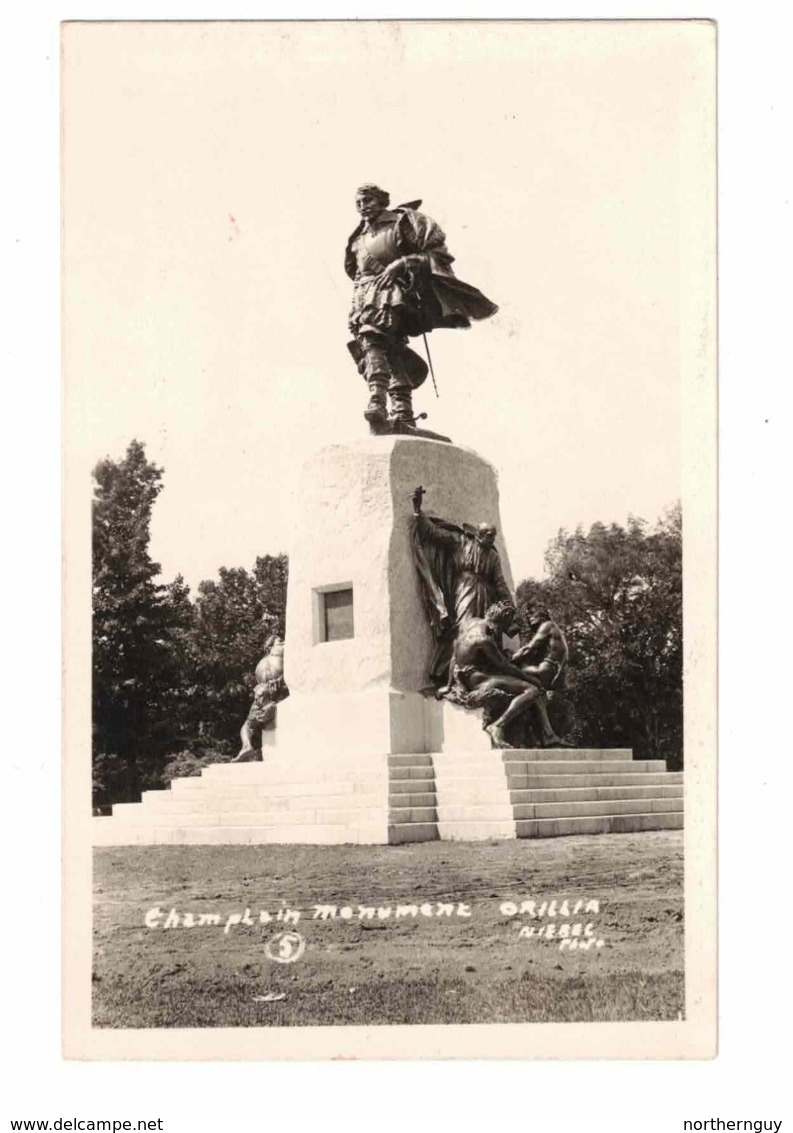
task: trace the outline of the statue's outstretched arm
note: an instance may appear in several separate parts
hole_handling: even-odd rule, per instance
[[[423,487],[419,486],[414,490],[412,497],[413,513],[419,540],[428,544],[439,545],[456,546],[459,536],[463,534],[462,529],[451,523],[433,516],[428,516],[423,513],[422,508],[423,497],[426,493]]]
[[[427,544],[452,548],[458,545],[460,535],[451,524],[447,525],[444,521],[437,521],[435,517],[430,517],[420,511],[414,513],[418,536],[421,541]]]

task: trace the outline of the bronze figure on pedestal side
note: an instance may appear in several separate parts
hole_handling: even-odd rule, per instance
[[[559,625],[554,621],[546,608],[539,607],[528,613],[527,627],[531,637],[527,644],[522,646],[512,656],[513,663],[519,666],[522,672],[537,678],[547,691],[561,686],[564,669],[567,663],[569,651],[565,636]]]
[[[345,271],[355,281],[349,325],[353,338],[348,346],[360,372],[368,384],[370,397],[364,416],[375,434],[396,432],[449,440],[417,428],[411,394],[425,381],[429,367],[408,345],[408,339],[442,327],[468,327],[471,321],[491,317],[498,308],[477,289],[457,279],[451,267],[453,260],[446,247],[444,233],[435,221],[418,211],[420,200],[389,209],[390,195],[374,184],[363,184],[357,191],[355,201],[361,220],[346,244]]]
[[[458,525],[434,516],[425,515],[422,510],[423,488],[419,487],[413,493],[413,524],[411,533],[415,560],[426,610],[436,643],[436,650],[429,667],[429,681],[436,686],[447,683],[453,642],[463,626],[473,618],[483,618],[488,607],[499,601],[509,603],[514,612],[513,597],[504,578],[498,551],[495,546],[496,528],[488,523],[477,526]]]
[[[248,715],[241,729],[242,749],[231,762],[245,762],[261,760],[262,731],[275,725],[278,703],[290,695],[284,679],[284,642],[276,635],[272,635],[265,644],[265,654],[257,664],[255,672],[256,682],[253,699]]]
[[[506,602],[498,602],[487,609],[484,619],[474,618],[462,626],[454,642],[448,689],[438,690],[450,700],[468,708],[483,708],[485,712],[485,727],[495,748],[508,748],[513,746],[507,738],[506,729],[533,708],[540,720],[543,747],[568,747],[572,746],[555,734],[547,714],[545,689],[537,676],[520,668],[507,656],[500,644],[502,634],[509,631],[515,619],[515,607]]]

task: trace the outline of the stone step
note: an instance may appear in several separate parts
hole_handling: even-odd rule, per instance
[[[582,817],[602,815],[636,814],[664,812],[683,812],[683,798],[644,798],[621,800],[594,800],[547,803],[533,803],[515,804],[513,808],[515,820],[554,818],[559,817]]]
[[[577,787],[567,787],[552,789],[514,789],[510,791],[510,797],[513,804],[540,802],[554,803],[563,802],[635,799],[650,798],[666,798],[683,799],[683,783],[675,783],[668,785],[664,783],[638,786],[622,786],[600,787],[595,786]]]
[[[673,773],[658,773],[643,772],[636,774],[568,775],[564,774],[548,775],[514,776],[509,779],[465,777],[453,778],[437,777],[436,782],[439,796],[448,797],[450,792],[458,799],[476,798],[484,792],[495,795],[501,791],[510,797],[517,792],[527,790],[597,788],[643,786],[648,787],[678,785],[669,781]],[[397,786],[392,783],[391,790]]]
[[[176,795],[216,797],[220,794],[244,797],[256,791],[264,795],[278,795],[285,797],[300,795],[357,794],[374,793],[388,784],[388,775],[379,773],[369,776],[343,780],[316,780],[301,778],[286,780],[274,780],[268,783],[257,783],[232,785],[224,782],[213,783],[198,777],[194,778],[174,780],[172,784],[172,790]]]
[[[543,748],[544,749],[503,749],[500,754],[504,762],[516,760],[527,762],[542,761],[576,760],[591,761],[632,761],[633,755],[632,749]]]
[[[496,752],[480,752],[470,753],[464,757],[456,753],[447,752],[433,754],[433,765],[436,770],[450,771],[456,768],[490,768],[491,772],[499,770],[503,762]]]
[[[462,780],[491,781],[506,785],[507,778],[503,769],[497,764],[483,764],[459,765],[452,767],[437,767],[435,771],[436,782],[453,783]]]
[[[389,772],[385,756],[376,761],[368,761],[359,765],[332,764],[315,767],[307,763],[302,763],[298,766],[286,763],[252,763],[237,765],[211,765],[198,776],[175,780],[173,784],[180,783],[232,786],[265,785],[309,782],[314,783],[343,782],[386,778]]]
[[[515,823],[513,817],[493,818],[477,817],[454,820],[444,820],[439,818],[438,825],[441,840],[470,841],[513,840],[516,836]]]
[[[436,780],[433,778],[424,780],[414,779],[390,779],[388,791],[392,794],[403,793],[421,793],[434,792],[436,789]]]
[[[516,821],[517,838],[561,836],[579,834],[623,833],[665,829],[683,829],[683,812],[672,813],[644,813],[526,820],[520,819]]]
[[[264,791],[253,796],[249,794],[229,795],[225,793],[208,791],[204,794],[175,795],[171,792],[153,792],[143,799],[141,804],[117,804],[112,813],[116,814],[119,806],[139,805],[144,814],[170,814],[175,815],[219,811],[231,813],[267,811],[285,812],[320,807],[331,809],[369,808],[384,805],[388,796],[385,788],[378,792],[366,794],[349,793],[336,795],[298,794],[281,796]]]
[[[437,807],[437,818],[440,823],[468,821],[488,821],[501,822],[514,820],[514,809],[510,803],[504,803],[500,799],[488,802],[483,801],[475,802],[445,802]]]
[[[433,755],[424,753],[409,753],[407,754],[391,754],[387,756],[387,764],[389,768],[409,766],[423,766],[431,769],[433,766]]]
[[[276,812],[267,810],[231,812],[221,810],[201,813],[183,813],[179,814],[148,812],[134,804],[121,804],[130,809],[119,812],[115,807],[113,818],[124,824],[162,827],[171,826],[189,827],[242,826],[248,827],[285,825],[290,826],[316,823],[323,825],[354,824],[376,822],[386,814],[385,804],[370,808],[338,809],[327,809],[320,807],[306,807],[298,810]]]
[[[388,825],[388,841],[390,845],[439,840],[439,833],[437,824],[433,822],[415,823]]]
[[[236,779],[243,777],[254,779],[265,776],[273,769],[292,770],[298,773],[303,770],[316,775],[342,773],[359,768],[365,770],[374,767],[387,766],[386,753],[356,753],[347,757],[343,756],[329,756],[307,750],[301,753],[299,758],[272,749],[263,760],[240,763],[212,763],[202,769],[201,776],[215,779]]]
[[[195,845],[240,844],[262,845],[267,844],[382,844],[388,841],[388,827],[384,820],[376,823],[351,825],[347,824],[276,825],[191,827],[187,826],[158,826],[117,821],[111,818],[94,818],[94,845],[158,845],[191,844]]]
[[[436,769],[435,777],[437,782],[445,784],[453,784],[459,782],[468,782],[472,781],[481,782],[497,783],[503,787],[507,785],[507,778],[502,769],[498,767],[494,770],[492,766],[470,767],[463,766],[452,769]]]
[[[539,764],[504,761],[504,768],[509,779],[519,775],[536,775],[567,774],[571,775],[641,773],[666,773],[666,765],[664,761],[642,761],[634,760],[629,763],[625,761],[551,761]]]
[[[429,753],[435,764],[517,760],[522,762],[567,761],[610,761],[631,762],[633,757],[632,749],[549,748],[545,749],[527,749],[509,748],[507,749],[471,749],[436,752]]]
[[[480,792],[440,792],[438,798],[438,806],[444,808],[451,806],[477,807],[484,806],[498,808],[500,814],[506,808],[511,809],[512,804],[507,792],[503,790],[486,793]]]
[[[388,814],[388,823],[394,825],[408,823],[437,823],[438,815],[436,808],[434,807],[398,807],[390,808]]]
[[[389,793],[388,803],[390,808],[399,807],[435,807],[437,802],[437,795],[435,791],[429,791],[425,792],[399,792]]]
[[[541,789],[587,787],[618,787],[664,785],[671,785],[676,782],[682,782],[682,778],[673,778],[683,773],[670,772],[660,773],[641,772],[637,774],[607,774],[569,775],[565,774],[518,776],[510,777],[509,786],[511,792],[526,789],[536,790]]]
[[[437,795],[439,805],[510,805],[510,796],[504,784],[499,789],[493,788],[487,791],[473,787],[464,789],[456,787],[452,789],[439,789]]]
[[[411,778],[415,779],[430,778],[434,777],[435,772],[431,761],[427,764],[421,764],[413,765],[409,764],[393,765],[389,767],[389,778],[391,782],[399,780]]]

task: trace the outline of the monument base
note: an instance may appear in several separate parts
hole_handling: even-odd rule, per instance
[[[440,839],[480,840],[682,827],[682,775],[667,774],[663,762],[632,761],[630,750],[493,750],[480,713],[422,694],[434,646],[411,542],[414,492],[421,485],[429,510],[468,526],[484,522],[500,530],[497,479],[493,466],[468,449],[415,437],[387,436],[321,449],[304,468],[290,556],[284,661],[290,698],[279,705],[276,729],[264,733],[262,763],[214,764],[197,777],[175,780],[170,790],[146,792],[141,803],[115,805],[112,817],[94,819],[96,845],[150,844],[395,843]],[[506,587],[513,589],[506,550],[499,534],[498,549]]]
[[[94,845],[219,844],[391,844],[442,839],[476,841],[683,828],[683,775],[666,771],[664,761],[634,761],[629,749],[477,749],[395,754],[371,751],[333,754],[318,746],[296,760],[283,751],[265,751],[264,763],[212,765],[199,776],[175,780],[168,790],[145,792],[141,803],[114,805],[113,816],[93,819]]]
[[[441,753],[491,750],[490,737],[484,730],[481,712],[468,710],[428,694],[399,692],[395,690],[374,690],[360,693],[292,696],[279,706],[277,727],[263,732],[263,755],[292,752],[302,763],[304,752],[322,752],[327,756],[369,752],[384,754]]]
[[[313,759],[307,753],[322,752],[324,756],[344,756],[351,753],[421,753],[427,751],[425,715],[425,698],[418,693],[410,693],[386,688],[359,692],[319,694],[294,694],[279,706],[277,727],[265,733],[264,757],[268,759],[268,753],[292,753],[295,760]]]

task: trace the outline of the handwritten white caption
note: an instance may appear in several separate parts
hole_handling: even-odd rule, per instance
[[[580,900],[571,903],[565,899],[560,901],[540,902],[526,900],[518,904],[514,902],[502,902],[500,908],[502,915],[512,917],[520,915],[535,918],[560,918],[561,924],[554,919],[543,925],[523,925],[519,931],[519,938],[530,939],[559,940],[559,950],[588,951],[592,947],[599,951],[606,942],[595,930],[595,925],[591,922],[585,923],[581,921],[570,923],[569,918],[582,914],[599,914],[599,903],[598,899]]]
[[[159,905],[151,907],[144,916],[144,925],[151,930],[162,930],[220,927],[225,935],[242,926],[249,927],[274,924],[296,925],[302,920],[353,922],[383,922],[442,918],[455,921],[467,921],[481,912],[482,907],[460,902],[426,902],[405,904],[373,905],[357,903],[348,905],[316,904],[307,909],[296,908],[283,901],[280,909],[252,911],[250,907],[230,913],[180,911],[172,906],[167,913]],[[605,942],[596,930],[595,924],[585,918],[600,913],[600,901],[593,898],[555,898],[550,900],[530,899],[499,902],[499,915],[506,920],[528,919],[542,924],[520,924],[518,935],[520,939],[558,942],[560,950],[578,950],[601,949]],[[270,958],[282,962],[291,962],[301,955],[306,944],[297,933],[283,932],[272,939],[277,943]],[[297,941],[303,944],[298,950]]]
[[[306,946],[304,938],[294,931],[286,931],[277,934],[265,944],[265,952],[269,959],[279,963],[293,963],[302,956]]]

